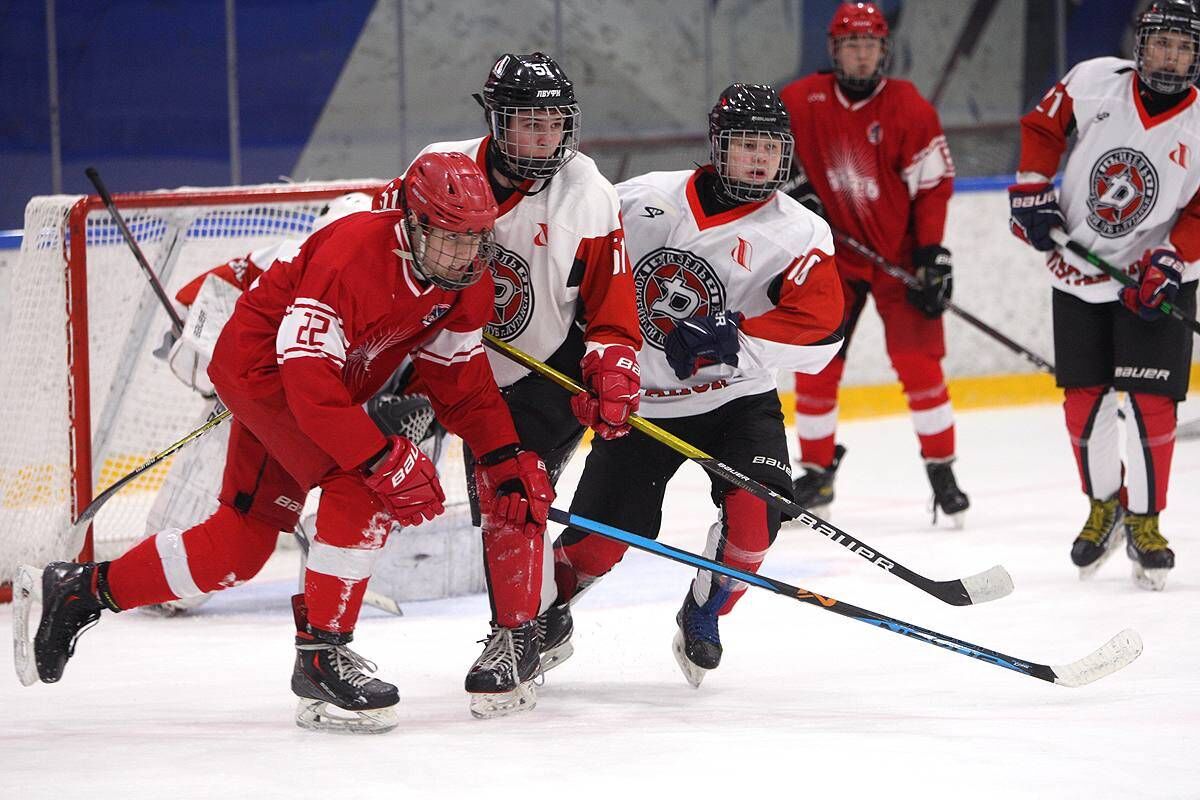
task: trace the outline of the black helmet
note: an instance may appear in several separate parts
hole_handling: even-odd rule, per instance
[[[766,199],[786,180],[790,172],[794,145],[789,115],[772,86],[735,83],[724,90],[709,115],[710,157],[720,179],[722,190],[730,199],[740,202],[751,202]],[[739,155],[739,149],[751,158],[771,158],[776,151],[779,155],[779,163],[773,175],[763,175],[758,181],[730,175],[731,159],[740,166],[747,161]]]
[[[1137,20],[1137,38],[1134,57],[1138,74],[1143,83],[1152,90],[1165,94],[1176,94],[1187,90],[1200,76],[1200,13],[1194,0],[1153,0],[1140,15]],[[1162,58],[1179,60],[1190,55],[1190,63],[1183,65],[1182,71],[1159,69],[1151,70],[1146,67],[1146,58],[1149,50],[1156,46],[1155,36],[1165,32],[1180,34],[1188,38],[1173,45],[1165,45]]]
[[[490,151],[494,164],[505,177],[516,180],[543,180],[552,177],[578,152],[580,114],[572,83],[554,60],[542,52],[530,54],[505,54],[496,61],[480,94],[474,96],[484,109],[486,122],[492,137]],[[546,152],[530,151],[531,145],[517,141],[517,126],[527,126],[531,136],[562,133],[558,142],[544,145]]]

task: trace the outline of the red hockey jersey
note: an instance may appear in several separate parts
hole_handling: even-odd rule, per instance
[[[942,243],[948,203],[953,187],[954,167],[936,111],[908,80],[884,79],[868,98],[853,103],[841,92],[832,73],[817,73],[792,82],[779,93],[790,114],[797,161],[826,208],[829,225],[862,241],[892,263],[908,264],[914,247]],[[838,251],[838,261],[841,272],[869,276],[872,266],[854,253]]]
[[[492,314],[493,283],[488,276],[458,293],[419,283],[411,269],[401,211],[353,213],[311,236],[293,259],[276,261],[241,297],[216,346],[208,372],[219,393],[223,385],[234,385],[253,397],[284,390],[295,418],[305,433],[346,470],[357,466],[382,449],[386,440],[360,405],[377,391],[409,353],[440,421],[479,454],[518,442],[510,415],[492,376],[481,342],[481,330]]]

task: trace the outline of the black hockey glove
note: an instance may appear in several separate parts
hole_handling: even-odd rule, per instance
[[[744,317],[738,312],[724,311],[719,313],[680,320],[666,337],[664,347],[666,358],[680,381],[689,378],[702,366],[720,363],[736,367],[738,363],[738,329]]]
[[[803,173],[793,173],[787,181],[780,186],[780,190],[802,204],[805,208],[826,219],[826,209],[811,183]]]
[[[908,300],[928,318],[935,319],[941,316],[945,309],[945,303],[950,300],[952,291],[952,268],[950,251],[939,245],[929,245],[914,249],[913,257],[914,274],[920,286],[910,287],[907,291]]]
[[[1054,227],[1065,228],[1065,222],[1058,203],[1055,191],[1051,183],[1012,184],[1008,190],[1010,202],[1010,226],[1013,234],[1039,251],[1047,252],[1055,249],[1055,244],[1050,236],[1050,232]]]

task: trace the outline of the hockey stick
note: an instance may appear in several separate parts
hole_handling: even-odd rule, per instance
[[[634,413],[629,420],[632,427],[675,450],[714,475],[742,489],[794,517],[799,523],[831,540],[904,581],[949,604],[959,606],[981,603],[1007,596],[1013,589],[1012,579],[1004,568],[998,565],[975,575],[949,581],[935,581],[912,571],[879,551],[872,548],[767,487],[698,449]],[[485,332],[484,341],[492,348],[520,364],[542,375],[574,394],[585,390],[569,377],[514,347]]]
[[[1071,687],[1083,686],[1125,667],[1141,654],[1143,646],[1139,634],[1131,628],[1122,631],[1105,644],[1086,656],[1069,664],[1053,666],[1023,660],[825,596],[764,576],[744,571],[650,539],[551,507],[549,518],[560,524],[588,531],[674,561],[724,575],[816,607],[1004,668],[1049,682]]]
[[[88,525],[107,501],[123,487],[174,454],[179,450],[210,432],[231,416],[231,412],[219,402],[205,423],[159,453],[149,458],[139,466],[118,480],[93,499],[72,524],[76,535]]]
[[[1060,228],[1051,228],[1050,233],[1051,239],[1057,244],[1101,270],[1113,279],[1127,287],[1137,287],[1139,283],[1123,271],[1114,266],[1069,237],[1067,233]],[[1181,321],[1194,332],[1200,334],[1200,323],[1185,314],[1175,305],[1165,300],[1158,306],[1162,312]]]
[[[101,179],[97,170],[93,167],[87,167],[85,172],[116,224],[155,293],[170,318],[173,330],[176,336],[182,335],[184,324],[182,319],[172,304],[157,276],[149,264],[116,206],[112,196]]]
[[[942,301],[944,308],[1015,353],[1021,356],[1045,373],[1054,374],[1054,365],[1006,336],[994,328],[947,299]],[[839,244],[843,244],[861,256],[869,260],[889,275],[900,280],[910,288],[919,289],[921,285],[915,276],[898,266],[887,261],[879,254],[847,234],[835,229],[833,235]]]

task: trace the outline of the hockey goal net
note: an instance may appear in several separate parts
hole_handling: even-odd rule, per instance
[[[0,349],[0,401],[9,419],[0,458],[0,584],[8,584],[20,563],[40,566],[51,560],[86,557],[112,558],[145,535],[147,517],[172,463],[164,462],[124,488],[99,511],[86,538],[73,542],[71,523],[95,495],[203,422],[207,401],[176,379],[163,359],[155,355],[171,323],[117,228],[97,196],[58,196],[32,198],[26,209],[24,239],[12,277],[12,312],[5,346]],[[114,200],[170,297],[189,280],[213,267],[288,237],[304,237],[328,200],[349,191],[378,189],[378,182],[361,181],[269,185],[121,194]]]

